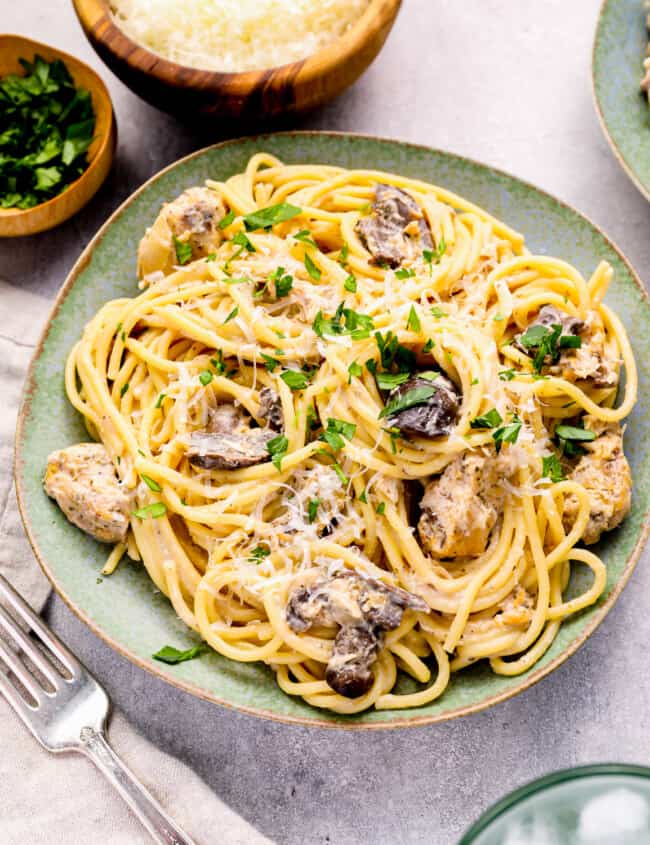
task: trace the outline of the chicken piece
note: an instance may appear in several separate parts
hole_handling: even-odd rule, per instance
[[[607,359],[605,347],[605,335],[600,322],[592,311],[584,322],[548,304],[541,309],[536,320],[528,326],[527,332],[536,326],[541,326],[549,330],[556,326],[561,326],[563,336],[579,336],[581,344],[578,348],[557,348],[545,356],[544,365],[548,374],[560,377],[571,382],[590,381],[595,388],[614,387],[618,382],[618,362]],[[514,346],[533,358],[538,352],[540,346],[532,346],[522,343],[523,333],[518,336]]]
[[[395,187],[381,183],[376,185],[373,213],[360,219],[356,225],[356,230],[362,241],[373,257],[373,262],[377,264],[386,264],[391,267],[398,267],[405,259],[418,257],[423,248],[432,249],[433,245],[430,229],[418,205],[408,193]]]
[[[388,396],[387,405],[402,397],[409,392],[419,388],[435,389],[434,393],[420,403],[388,416],[388,426],[397,428],[404,434],[429,438],[450,434],[456,422],[460,403],[460,392],[453,382],[438,372],[433,379],[416,375],[392,390]]]
[[[272,388],[264,387],[260,392],[260,404],[259,415],[273,431],[282,432],[284,428],[284,419],[281,401],[279,396]]]
[[[530,623],[534,606],[534,601],[532,596],[522,587],[518,585],[510,595],[502,602],[500,611],[496,613],[495,620],[498,624],[503,626],[522,627],[526,626]]]
[[[302,633],[314,626],[331,627],[336,625],[340,628],[335,638],[331,657],[326,670],[326,681],[332,689],[344,696],[354,698],[365,694],[373,684],[372,666],[381,647],[382,632],[396,629],[400,625],[405,609],[428,612],[428,605],[419,597],[402,589],[387,585],[375,579],[346,570],[331,577],[316,581],[308,587],[304,586],[294,591],[288,601],[286,613],[287,622],[293,630]]]
[[[620,524],[631,508],[631,476],[628,462],[623,452],[622,441],[623,434],[619,423],[604,423],[589,416],[584,417],[585,427],[594,431],[599,435],[595,440],[580,444],[586,451],[569,475],[570,479],[584,486],[589,495],[591,503],[589,518],[582,540],[586,544],[596,543],[603,532],[611,530]],[[571,530],[579,509],[577,496],[568,495],[564,503],[563,522],[566,531]]]
[[[501,481],[511,473],[507,458],[496,458],[466,451],[447,466],[441,476],[433,479],[426,487],[421,503],[422,514],[418,524],[420,540],[425,551],[437,558],[450,558],[480,555],[485,551],[490,534],[496,523],[502,508],[505,494]]]
[[[44,481],[44,488],[47,494],[55,500],[67,518],[79,528],[101,542],[116,543],[124,541],[129,527],[130,497],[120,484],[110,457],[105,447],[99,443],[81,443],[55,452],[49,455]]]
[[[179,264],[174,239],[191,247],[191,261],[204,257],[215,251],[224,238],[218,225],[225,215],[226,211],[220,196],[213,190],[203,187],[195,187],[185,191],[172,202],[164,205],[152,227],[147,230],[139,245],[138,252],[138,277],[143,279],[151,273],[159,271],[167,275]]]

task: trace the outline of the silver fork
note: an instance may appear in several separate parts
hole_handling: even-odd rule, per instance
[[[161,807],[111,749],[104,733],[110,706],[109,700],[103,688],[12,588],[0,574],[0,630],[4,635],[0,640],[0,691],[40,744],[53,753],[78,752],[90,758],[125,800],[157,843],[161,845],[194,845],[193,841],[165,814]],[[52,655],[67,672],[67,676],[35,645],[34,636],[38,638],[46,654]],[[16,622],[3,603],[13,611],[28,627],[32,636],[28,635]],[[25,661],[26,656],[42,677],[38,677]]]

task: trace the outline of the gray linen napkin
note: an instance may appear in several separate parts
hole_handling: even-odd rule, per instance
[[[145,845],[151,841],[131,812],[89,761],[77,755],[53,756],[44,751],[25,729],[4,700],[0,696],[0,824],[2,845],[50,845],[54,841],[68,845],[87,845],[94,842],[109,842],[113,845]],[[16,416],[26,369],[51,304],[47,300],[0,282],[0,570],[38,612],[42,609],[51,588],[38,567],[23,531],[13,488],[13,441]],[[162,804],[168,813],[201,845],[207,845],[217,839],[220,845],[263,845],[270,842],[223,803],[204,782],[183,764],[155,747],[133,729],[119,712],[114,712],[108,734],[113,747]]]

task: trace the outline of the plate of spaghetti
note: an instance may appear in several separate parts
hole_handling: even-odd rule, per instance
[[[648,426],[636,400],[645,400],[650,364],[631,349],[650,333],[647,297],[631,267],[606,237],[581,215],[532,186],[464,158],[398,142],[324,133],[285,133],[220,144],[192,155],[153,178],[117,211],[89,245],[65,283],[30,370],[17,438],[16,478],[25,525],[41,564],[64,600],[108,643],[138,664],[196,695],[258,715],[320,726],[392,727],[437,721],[486,707],[531,685],[574,652],[605,615],[630,575],[647,533]]]

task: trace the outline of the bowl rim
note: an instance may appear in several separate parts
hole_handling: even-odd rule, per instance
[[[596,58],[600,48],[600,40],[603,34],[604,16],[611,0],[601,0],[594,35],[591,53],[591,94],[599,124],[611,151],[630,180],[644,197],[650,202],[650,187],[644,184],[634,171],[624,156],[606,121],[597,88],[596,71]],[[647,106],[650,107],[650,101]]]
[[[338,131],[296,130],[273,133],[263,133],[227,140],[203,147],[171,163],[153,175],[123,201],[99,229],[76,260],[57,295],[36,346],[26,374],[16,427],[13,469],[18,505],[25,532],[38,563],[58,595],[75,615],[113,650],[147,672],[185,692],[217,705],[253,716],[283,723],[306,727],[367,731],[376,731],[428,726],[479,712],[524,692],[555,670],[579,649],[605,618],[629,580],[650,534],[650,508],[646,511],[638,537],[627,559],[625,567],[613,588],[580,635],[547,664],[535,670],[519,685],[491,696],[481,701],[439,714],[398,718],[384,722],[337,721],[283,714],[259,707],[233,703],[209,692],[192,682],[173,677],[159,666],[142,658],[105,631],[62,590],[37,543],[27,509],[27,497],[21,473],[24,430],[31,403],[31,395],[34,385],[34,370],[59,309],[73,286],[90,261],[93,253],[114,221],[154,182],[179,165],[212,150],[238,144],[244,141],[260,141],[269,137],[289,137],[324,136],[339,139],[351,138],[380,141],[429,152],[433,151],[506,177],[539,193],[587,221],[617,255],[629,273],[646,307],[650,307],[650,296],[633,266],[616,244],[589,217],[554,195],[506,171],[465,156],[421,144],[376,135]]]
[[[229,85],[233,96],[246,94],[262,80],[265,86],[275,88],[278,72],[292,70],[301,73],[302,83],[307,85],[356,54],[366,41],[381,30],[388,22],[391,29],[403,0],[370,0],[367,8],[357,20],[338,38],[305,57],[296,61],[255,69],[234,72],[212,70],[174,62],[131,38],[116,22],[110,7],[110,0],[72,0],[75,10],[85,32],[106,50],[133,69],[179,90],[194,89],[199,82],[201,88],[207,92]],[[106,17],[106,24],[101,33],[97,32],[89,14],[90,4],[103,11]],[[139,53],[149,59],[149,67],[145,70],[131,58]],[[181,77],[190,73],[196,77],[188,82]]]
[[[488,829],[490,825],[508,811],[531,796],[544,791],[558,785],[576,780],[600,776],[629,776],[650,779],[650,768],[634,764],[614,763],[596,763],[556,771],[530,781],[512,791],[484,811],[481,815],[463,835],[457,845],[474,845],[477,837]]]
[[[81,175],[61,192],[48,200],[26,209],[12,208],[0,208],[0,219],[24,219],[36,212],[42,213],[44,210],[53,208],[63,196],[69,197],[70,193],[78,188],[93,168],[99,164],[105,154],[107,146],[112,145],[115,126],[115,117],[113,103],[108,88],[97,71],[84,61],[55,46],[35,40],[21,34],[3,33],[0,36],[0,47],[3,41],[15,40],[29,45],[29,49],[35,49],[44,48],[57,54],[64,63],[71,62],[76,63],[84,67],[96,81],[96,87],[91,91],[91,95],[96,92],[107,102],[108,123],[104,136],[91,157],[88,158],[88,165]]]

